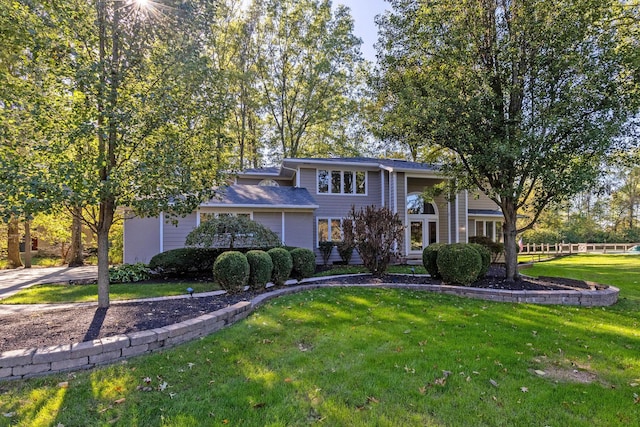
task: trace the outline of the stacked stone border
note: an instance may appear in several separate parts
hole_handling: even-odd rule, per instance
[[[442,285],[374,284],[342,285],[317,283],[283,288],[262,294],[250,301],[243,301],[220,310],[178,323],[146,331],[141,331],[73,344],[7,351],[0,354],[0,380],[20,379],[63,372],[90,369],[97,366],[121,361],[127,358],[169,348],[210,334],[245,318],[258,307],[270,300],[281,296],[320,288],[352,286],[386,288],[397,288],[441,293],[500,302],[571,305],[582,306],[610,306],[617,302],[619,289],[611,286],[601,290],[518,291],[472,288]]]

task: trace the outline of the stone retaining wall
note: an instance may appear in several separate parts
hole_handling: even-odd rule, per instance
[[[146,331],[141,331],[79,343],[47,347],[8,351],[0,353],[0,380],[17,379],[75,370],[89,369],[99,365],[108,364],[161,349],[166,349],[196,338],[206,336],[248,316],[254,309],[267,301],[280,296],[323,287],[340,287],[348,285],[310,284],[279,289],[260,295],[250,302],[240,302],[226,308],[175,324]],[[470,288],[441,285],[375,284],[355,286],[370,287],[399,288],[435,292],[502,302],[594,306],[608,306],[617,303],[619,290],[613,286],[602,290],[532,291],[516,291]]]

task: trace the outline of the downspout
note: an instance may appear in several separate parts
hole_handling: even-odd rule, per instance
[[[161,212],[159,218],[160,223],[160,227],[159,250],[160,253],[164,252],[164,212]]]

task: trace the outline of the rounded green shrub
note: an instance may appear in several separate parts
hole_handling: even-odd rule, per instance
[[[427,271],[433,279],[441,279],[442,277],[439,272],[437,264],[437,258],[439,249],[445,245],[438,243],[433,243],[424,248],[422,256],[423,265]]]
[[[458,284],[468,286],[476,280],[482,267],[482,260],[480,255],[477,250],[467,244],[459,243],[453,244],[445,245],[438,250],[437,261],[438,270],[442,276],[443,282],[451,284]]]
[[[224,250],[216,249],[194,248],[178,248],[160,253],[151,258],[148,268],[164,275],[201,275],[203,274],[210,275],[216,258]]]
[[[291,276],[299,281],[304,278],[310,277],[314,274],[316,265],[316,258],[314,253],[312,250],[303,248],[297,248],[290,251],[290,254],[292,258],[292,269]]]
[[[478,274],[477,279],[480,279],[484,277],[488,271],[491,264],[491,259],[492,259],[490,250],[486,247],[480,244],[474,243],[469,243],[469,245],[477,251],[481,257],[482,264],[480,272]]]
[[[271,258],[267,252],[260,250],[251,250],[246,253],[246,257],[249,264],[250,270],[248,281],[248,284],[251,289],[260,289],[264,288],[271,278],[273,267],[273,263]]]
[[[267,251],[273,263],[273,268],[271,280],[276,286],[282,286],[289,277],[293,267],[293,261],[290,252],[282,248],[274,248]]]
[[[247,283],[249,278],[250,270],[249,264],[246,257],[243,253],[236,251],[227,251],[218,256],[213,266],[214,280],[224,289],[229,293],[240,292],[244,290],[244,287]]]

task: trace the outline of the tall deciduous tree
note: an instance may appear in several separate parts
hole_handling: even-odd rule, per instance
[[[207,33],[217,29],[211,13],[215,6],[214,2],[125,2],[101,0],[78,1],[55,4],[50,10],[64,29],[70,47],[66,53],[67,75],[62,76],[67,85],[68,108],[72,111],[63,125],[51,134],[57,151],[56,166],[65,183],[63,198],[68,206],[83,206],[83,220],[98,237],[98,297],[100,307],[109,307],[109,234],[117,207],[129,207],[139,214],[154,216],[162,212],[180,214],[192,211],[202,199],[210,197],[224,167],[220,162],[219,122],[225,115],[226,107],[210,97],[223,92],[224,79],[218,80],[217,70],[210,68]],[[216,114],[207,114],[215,108]]]
[[[451,150],[456,156],[446,169],[462,184],[473,184],[498,204],[503,212],[507,279],[518,278],[516,234],[530,228],[547,205],[588,188],[598,174],[600,164],[621,126],[631,112],[629,95],[636,84],[630,59],[618,51],[623,36],[612,0],[543,0],[539,1],[505,0],[418,1],[390,0],[393,10],[380,20],[381,32],[379,93],[386,103],[385,119],[390,133],[401,139],[422,139],[425,145],[434,144]],[[532,213],[530,220],[518,227],[516,222],[518,211],[525,207]]]
[[[294,157],[313,152],[315,142],[321,142],[340,133],[325,131],[355,111],[351,90],[355,87],[358,65],[362,62],[359,47],[362,41],[353,35],[353,21],[346,6],[339,6],[333,13],[330,0],[270,0],[263,2],[254,2],[254,12],[263,17],[256,35],[260,47],[259,60],[257,66],[259,88],[262,94],[267,121],[272,130],[264,136],[273,142],[273,148],[284,157]]]

